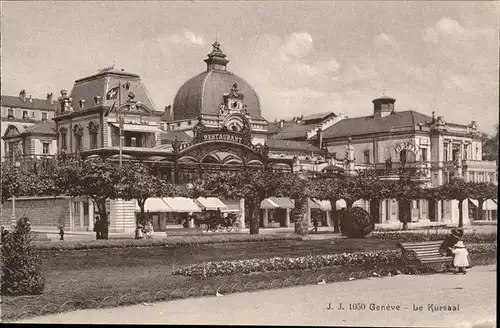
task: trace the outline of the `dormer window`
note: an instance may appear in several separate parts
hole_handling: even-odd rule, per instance
[[[13,109],[12,108],[8,108],[8,119],[13,119],[14,117],[13,113]]]
[[[29,119],[28,118],[28,111],[24,110],[23,113],[23,120]]]

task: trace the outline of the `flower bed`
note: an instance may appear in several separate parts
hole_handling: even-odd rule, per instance
[[[289,258],[282,258],[278,257],[267,259],[252,259],[248,260],[208,262],[200,263],[176,270],[171,273],[175,275],[198,276],[230,275],[238,273],[248,274],[254,272],[264,272],[294,270],[303,270],[337,266],[358,265],[372,265],[380,263],[393,263],[399,261],[401,253],[396,250],[385,250],[387,251],[369,252],[343,253],[338,254],[309,256]]]
[[[373,232],[367,237],[372,239],[387,240],[392,240],[402,242],[413,242],[436,241],[443,240],[445,236],[449,234],[449,230],[442,230],[440,231],[429,231],[425,232],[413,231],[384,232]],[[480,233],[474,232],[468,233],[466,232],[462,238],[464,243],[491,243],[496,242],[497,238],[497,232],[487,233]]]
[[[388,264],[400,262],[401,254],[400,250],[386,250],[375,252],[365,252],[347,253],[286,258],[276,257],[268,259],[256,259],[232,261],[217,261],[200,263],[172,271],[172,274],[176,275],[195,276],[214,276],[221,275],[246,274],[254,272],[266,272],[296,270],[304,270],[338,266],[375,266],[382,263]],[[468,251],[472,254],[496,252],[496,244],[472,244],[467,246]]]
[[[178,236],[155,240],[156,239],[128,240],[101,240],[79,241],[57,241],[36,243],[36,248],[40,250],[84,250],[110,248],[124,248],[147,247],[166,247],[180,245],[194,245],[203,244],[226,243],[254,242],[292,240],[302,240],[301,236],[285,235],[241,235],[215,236]]]

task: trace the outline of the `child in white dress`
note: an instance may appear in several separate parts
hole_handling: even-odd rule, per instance
[[[458,270],[457,274],[459,273],[466,274],[466,268],[469,267],[468,252],[465,247],[463,242],[462,241],[458,241],[454,246],[454,248],[450,250],[454,255],[454,266],[459,269]]]

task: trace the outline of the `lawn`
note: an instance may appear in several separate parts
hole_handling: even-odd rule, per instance
[[[35,305],[39,308],[49,303],[54,303],[60,305],[69,300],[80,302],[84,300],[98,300],[108,296],[119,296],[128,293],[136,295],[146,292],[153,295],[160,290],[182,288],[188,289],[194,287],[199,294],[203,286],[211,285],[215,287],[237,281],[247,283],[251,281],[271,281],[275,279],[283,280],[290,276],[307,278],[312,272],[293,271],[239,275],[228,277],[213,277],[204,279],[171,275],[172,269],[206,261],[228,260],[295,256],[321,254],[328,254],[369,250],[395,249],[396,242],[364,239],[336,239],[334,240],[296,240],[241,243],[227,243],[186,246],[135,248],[110,248],[106,249],[61,251],[52,250],[40,252],[43,261],[46,280],[45,292],[40,298],[32,297],[7,297],[7,304],[2,304],[2,318],[8,319],[14,310],[18,311],[25,305]],[[314,271],[327,273],[333,270],[329,268]]]

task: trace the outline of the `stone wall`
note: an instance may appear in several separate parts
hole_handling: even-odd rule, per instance
[[[70,199],[59,197],[39,197],[35,198],[31,197],[15,198],[15,208],[16,218],[18,219],[25,216],[30,219],[32,226],[41,227],[45,227],[53,229],[57,227],[59,218],[64,219],[65,227],[69,227],[70,223]],[[12,217],[12,201],[7,201],[2,204],[1,225],[10,229]]]

